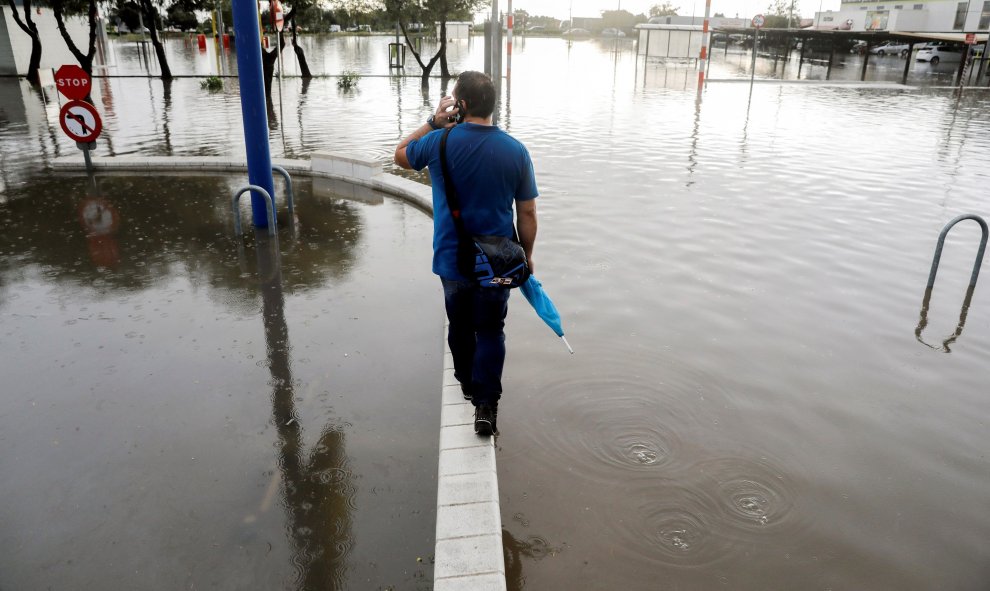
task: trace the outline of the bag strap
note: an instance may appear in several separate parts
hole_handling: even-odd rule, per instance
[[[460,202],[450,172],[446,156],[446,145],[448,137],[453,128],[451,127],[445,129],[442,135],[440,146],[440,158],[445,188],[446,201],[455,226],[459,239],[469,244],[473,241],[470,233],[468,232],[461,216]]]
[[[449,168],[446,156],[446,147],[447,139],[453,128],[449,127],[444,130],[440,144],[440,158],[444,182],[447,205],[453,219],[456,230],[460,239],[465,241],[469,244],[474,241],[471,233],[467,229],[461,216],[461,208],[459,199]],[[517,243],[519,239],[514,219],[512,224],[513,234],[513,238]]]

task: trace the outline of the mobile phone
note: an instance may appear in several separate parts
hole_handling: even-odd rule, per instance
[[[459,124],[464,122],[466,107],[464,101],[460,100],[455,103],[457,109],[457,113],[455,117],[455,123]]]

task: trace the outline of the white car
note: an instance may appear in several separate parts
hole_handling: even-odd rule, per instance
[[[940,63],[957,63],[962,60],[963,52],[963,48],[957,45],[953,46],[936,46],[923,49],[918,52],[916,57],[916,61],[928,62],[934,66]]]
[[[601,33],[603,37],[608,37],[623,38],[627,35],[622,31],[618,29],[614,28],[606,28]]]

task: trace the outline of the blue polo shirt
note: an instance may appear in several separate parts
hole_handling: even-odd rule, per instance
[[[463,123],[456,126],[448,137],[446,149],[447,162],[457,191],[466,228],[471,234],[509,237],[513,236],[513,202],[534,199],[538,194],[532,161],[524,145],[496,126]],[[446,199],[445,187],[439,151],[443,130],[437,130],[407,144],[406,155],[411,167],[418,171],[428,165],[432,184],[434,232],[433,272],[444,279],[465,279],[457,270],[456,260],[457,234]]]

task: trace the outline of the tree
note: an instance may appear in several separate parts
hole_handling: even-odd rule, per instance
[[[169,67],[164,49],[158,34],[158,30],[159,14],[157,8],[151,0],[140,0],[140,5],[143,11],[145,23],[149,30],[149,34],[161,69],[161,78],[164,80],[171,80],[173,76]]]
[[[18,8],[13,0],[7,0],[15,21],[20,28],[31,38],[31,53],[27,75],[27,80],[34,85],[38,85],[40,81],[39,76],[40,63],[42,52],[42,47],[39,33],[37,27],[32,18],[32,5],[31,0],[23,0],[24,19],[19,15]]]
[[[652,5],[649,11],[649,16],[652,17],[673,16],[677,16],[677,12],[681,7],[674,7],[669,1],[665,1],[661,4]]]
[[[302,48],[297,41],[297,20],[301,14],[310,10],[314,4],[313,0],[294,0],[291,5],[291,8],[285,18],[286,25],[290,28],[291,36],[291,41],[300,69],[301,76],[305,79],[312,78],[304,52]]]
[[[635,15],[625,10],[607,10],[602,12],[602,22],[605,28],[631,29],[636,23],[637,19]]]
[[[57,27],[68,48],[84,71],[88,74],[92,74],[96,45],[97,8],[96,0],[48,0],[56,20]],[[88,18],[89,28],[87,52],[83,53],[74,42],[66,29],[64,20],[66,15],[70,15],[86,14]]]
[[[139,31],[141,20],[141,7],[133,1],[120,2],[115,9],[114,14],[116,20],[122,23],[131,31]]]
[[[165,22],[167,26],[174,27],[184,32],[188,30],[193,30],[197,28],[199,23],[195,13],[196,7],[190,5],[193,4],[184,0],[180,0],[175,2],[166,8],[166,17]]]
[[[383,0],[386,14],[391,21],[398,22],[410,51],[422,69],[422,85],[427,86],[430,73],[439,60],[441,64],[441,77],[446,80],[451,77],[446,59],[447,32],[446,25],[448,21],[459,20],[470,20],[472,13],[488,4],[488,0],[412,0]],[[438,39],[439,46],[436,53],[427,63],[416,49],[408,34],[407,23],[418,22],[424,23],[438,22],[440,27]]]
[[[529,13],[525,10],[519,9],[515,9],[513,13],[514,19],[514,29],[525,30],[529,23]]]
[[[442,46],[440,55],[441,69],[441,78],[446,79],[451,78],[446,57],[446,46],[447,42],[446,25],[448,21],[471,21],[473,13],[488,5],[488,0],[428,0],[427,5],[430,13],[436,21],[440,22],[440,33],[438,41]]]
[[[441,44],[436,54],[426,63],[416,48],[409,36],[407,24],[411,22],[424,22],[426,11],[417,1],[409,0],[384,0],[385,11],[389,18],[399,24],[405,40],[412,54],[422,69],[422,86],[427,88],[429,75],[441,55],[445,50],[445,43]],[[442,30],[445,35],[445,22]]]
[[[795,15],[800,15],[797,0],[771,0],[766,12],[766,21],[764,27],[769,28],[787,28],[800,26],[800,17]]]

